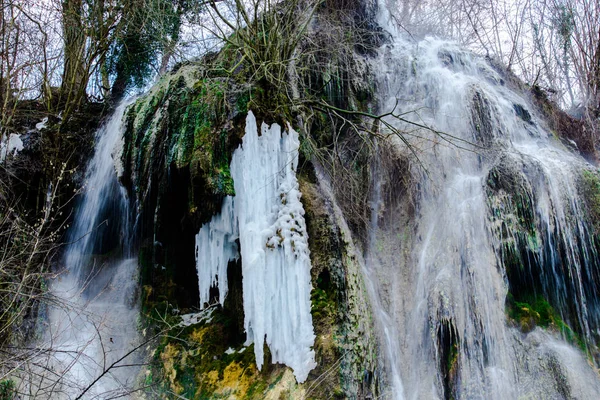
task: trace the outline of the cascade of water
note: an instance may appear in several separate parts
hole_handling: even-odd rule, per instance
[[[90,161],[85,174],[86,187],[75,213],[74,223],[69,234],[71,242],[67,247],[64,258],[64,271],[50,286],[51,292],[57,300],[58,305],[49,307],[47,325],[39,347],[51,350],[45,354],[49,357],[43,362],[47,367],[40,373],[42,380],[31,388],[37,398],[75,398],[83,394],[83,398],[110,398],[127,395],[139,368],[134,366],[128,367],[108,368],[114,363],[137,346],[137,261],[131,253],[128,203],[124,191],[117,182],[112,153],[121,135],[121,121],[127,104],[123,103],[117,108],[114,114],[97,133],[95,153]],[[133,354],[119,364],[135,364],[137,356]],[[49,386],[44,380],[56,383]],[[48,376],[48,371],[52,371],[53,376]]]
[[[389,384],[390,388],[385,393],[386,397],[400,400],[404,398],[404,389],[400,372],[401,368],[399,363],[400,359],[395,355],[400,353],[398,338],[398,331],[393,320],[381,302],[382,296],[381,289],[377,283],[377,271],[381,268],[377,255],[377,241],[375,233],[378,229],[379,212],[381,204],[380,159],[376,156],[371,165],[370,173],[373,184],[370,205],[371,211],[369,229],[369,240],[362,269],[366,280],[366,288],[369,293],[379,329],[382,334],[380,338],[386,362],[384,366],[388,371]],[[375,141],[374,154],[378,154],[379,143]]]
[[[116,180],[115,165],[112,155],[120,139],[122,124],[121,120],[126,107],[130,103],[123,103],[115,110],[114,114],[98,132],[96,136],[97,143],[94,155],[90,161],[85,174],[85,191],[82,196],[73,224],[69,232],[70,243],[65,254],[65,264],[71,274],[76,274],[79,279],[85,279],[87,275],[94,274],[90,264],[90,256],[114,247],[116,243],[121,243],[124,256],[130,256],[131,225],[129,219],[128,201],[125,190]]]
[[[584,355],[574,350],[567,352],[560,346],[539,346],[540,332],[526,336],[506,323],[505,306],[508,290],[517,291],[517,282],[532,280],[531,293],[545,297],[569,324],[584,337],[591,338],[598,327],[597,264],[594,245],[577,189],[577,181],[582,169],[589,167],[582,158],[570,152],[549,134],[524,97],[510,87],[486,61],[449,42],[432,38],[420,40],[406,39],[383,17],[380,22],[393,34],[393,43],[385,49],[383,67],[379,73],[379,94],[383,112],[395,108],[404,118],[453,136],[440,136],[391,118],[389,122],[406,133],[427,173],[417,166],[412,171],[416,189],[414,225],[408,237],[372,222],[366,278],[374,288],[372,302],[386,352],[388,380],[395,398],[467,398],[504,399],[543,393],[551,397],[561,390],[562,383],[585,398],[593,398],[600,380],[558,382],[555,369],[548,367],[550,357],[558,365],[579,368],[580,375],[591,376]],[[504,250],[508,238],[515,242],[518,226],[506,226],[507,215],[497,216],[499,196],[492,182],[499,170],[525,187],[532,202],[531,228],[525,238],[530,257],[519,265],[510,265]],[[539,359],[532,362],[522,351],[535,352]],[[519,197],[521,193],[502,193],[502,199]],[[387,143],[403,153],[402,143]],[[533,363],[540,369],[533,376]],[[402,249],[392,254],[385,249]],[[396,332],[390,344],[390,332]]]

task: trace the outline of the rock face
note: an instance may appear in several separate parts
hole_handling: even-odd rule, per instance
[[[140,249],[143,312],[146,316],[147,336],[165,326],[154,321],[157,315],[165,316],[167,324],[179,324],[176,313],[203,312],[185,315],[186,326],[164,338],[153,355],[153,365],[148,374],[160,387],[186,397],[234,396],[238,398],[333,397],[362,398],[378,394],[377,339],[361,271],[363,263],[361,238],[357,243],[334,194],[342,187],[326,183],[334,177],[315,161],[337,133],[328,124],[325,110],[313,119],[295,109],[304,101],[316,102],[321,94],[328,104],[358,111],[374,106],[367,74],[372,53],[349,48],[348,58],[334,59],[318,48],[324,64],[309,71],[297,64],[296,84],[310,84],[324,88],[290,103],[270,83],[252,81],[253,73],[242,66],[234,74],[216,73],[209,59],[180,66],[134,103],[126,114],[119,175],[137,206],[136,239]],[[342,13],[334,17],[318,14],[309,34],[319,38],[321,17],[341,24]],[[347,168],[361,143],[344,138],[348,152],[342,163]],[[366,8],[345,5],[344,9],[362,17],[361,21],[371,21]],[[290,133],[289,139],[277,139],[276,122]],[[252,142],[269,152],[253,158]],[[367,176],[362,170],[353,178],[365,187]],[[360,226],[359,216],[354,215],[349,225]],[[262,196],[260,188],[275,185]],[[297,125],[310,131],[292,132]],[[256,133],[263,122],[270,126]],[[323,12],[338,13],[329,7]]]
[[[600,385],[592,365],[598,353],[600,265],[597,260],[600,213],[600,179],[595,168],[560,140],[575,140],[589,159],[594,153],[578,123],[552,107],[535,89],[531,93],[480,57],[442,40],[407,41],[389,25],[390,36],[380,33],[373,4],[329,1],[316,13],[296,51],[300,54],[287,67],[283,89],[264,79],[254,80],[256,68],[229,47],[196,63],[185,64],[167,76],[128,110],[119,171],[123,182],[136,202],[138,218],[136,223],[146,334],[169,327],[169,332],[154,351],[146,379],[157,384],[157,398],[170,391],[187,398],[227,397],[246,398],[513,398],[521,396],[591,398]],[[357,23],[363,28],[364,40],[356,42]],[[353,45],[343,45],[348,34]]]
[[[173,268],[174,265],[194,263],[194,252],[188,250],[194,246],[194,238],[200,224],[209,220],[219,208],[223,196],[233,193],[233,182],[230,175],[229,166],[233,146],[238,144],[238,134],[230,135],[225,125],[232,127],[239,122],[238,110],[226,108],[225,90],[232,84],[224,79],[202,79],[202,68],[186,64],[175,73],[164,78],[146,95],[131,107],[126,117],[126,133],[124,137],[121,180],[136,199],[140,223],[139,234],[144,280],[154,287],[152,296],[157,296],[162,292],[181,307],[197,306],[198,290],[194,270],[189,268]],[[246,107],[241,99],[232,106]]]
[[[298,165],[298,136],[280,153],[286,158],[296,153],[296,160],[283,158],[270,170],[264,166],[276,153],[265,154],[263,161],[254,161],[242,152],[250,153],[252,146],[247,126],[241,149],[223,157],[231,160],[231,167],[225,162],[216,170],[202,165],[206,154],[198,150],[208,148],[210,144],[199,144],[188,164],[167,163],[166,149],[176,140],[174,136],[157,136],[151,132],[135,131],[135,110],[130,112],[124,149],[133,148],[128,142],[143,135],[149,146],[124,152],[122,182],[140,182],[135,188],[140,214],[140,232],[143,297],[146,313],[171,307],[186,311],[212,304],[207,310],[212,316],[184,329],[181,335],[185,342],[165,340],[154,357],[158,364],[153,374],[169,377],[163,385],[177,393],[190,395],[197,392],[261,398],[271,392],[313,392],[317,394],[372,393],[376,391],[376,342],[360,269],[361,251],[354,246],[351,233],[329,187],[323,182],[317,183],[314,169],[309,163],[299,169],[298,179],[271,180],[267,176],[282,174],[280,170]],[[270,212],[277,202],[279,208],[270,226],[260,227],[251,220]],[[292,367],[297,381],[306,383],[282,389],[281,384],[289,385],[284,364]],[[273,185],[272,200],[255,199],[263,185]],[[229,375],[235,369],[240,371],[236,380],[248,379],[248,384],[231,386]],[[228,121],[233,136],[223,140],[233,142],[239,140],[239,128]],[[263,349],[255,346],[266,334],[265,363],[262,369]],[[158,110],[149,126],[157,126],[165,116]],[[297,327],[307,318],[309,331],[304,333]],[[260,174],[254,179],[244,178],[253,168]],[[224,175],[225,185],[221,186],[210,183],[220,177]],[[263,262],[255,258],[257,249],[267,257]],[[171,202],[176,198],[173,191],[183,197],[174,203],[185,207],[173,206]],[[263,129],[262,136],[254,138],[264,141],[269,130]],[[146,97],[132,107],[141,110]],[[255,201],[265,209],[248,208]],[[256,121],[250,117],[256,136]],[[281,246],[281,255],[271,259]],[[198,278],[191,276],[198,267]],[[145,207],[155,207],[151,214]],[[258,268],[264,273],[250,272]],[[299,311],[292,310],[301,304]]]

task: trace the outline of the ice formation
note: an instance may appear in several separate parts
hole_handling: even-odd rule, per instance
[[[244,325],[247,335],[246,346],[253,342],[257,366],[260,370],[264,361],[263,346],[265,339],[271,353],[273,363],[283,363],[292,368],[298,382],[304,382],[310,372],[315,366],[313,346],[315,337],[312,324],[310,294],[311,290],[310,261],[303,207],[300,201],[301,196],[295,172],[297,166],[299,141],[297,133],[290,128],[282,134],[280,126],[275,124],[270,127],[263,123],[259,138],[255,116],[250,111],[246,120],[246,131],[242,145],[234,152],[231,164],[231,173],[234,180],[235,201],[226,198],[221,215],[214,217],[210,223],[202,227],[196,238],[198,270],[202,302],[208,298],[208,290],[217,283],[220,290],[220,300],[222,304],[226,291],[226,271],[227,261],[235,256],[231,246],[232,240],[239,235],[243,280]]]
[[[14,156],[19,152],[24,149],[24,145],[21,139],[21,135],[17,134],[10,134],[8,138],[3,138],[0,142],[0,162],[5,160],[6,156],[10,154]]]
[[[42,131],[41,130],[46,128],[47,126],[48,121],[48,117],[44,117],[40,122],[35,125],[37,126],[35,126],[38,131]]]
[[[237,259],[239,256],[236,241],[238,237],[237,228],[235,221],[233,197],[227,196],[223,203],[221,213],[213,218],[210,222],[202,226],[196,237],[196,258],[200,296],[200,302],[201,306],[210,301],[210,287],[219,287],[219,301],[223,306],[228,287],[227,280],[227,269],[229,261]]]

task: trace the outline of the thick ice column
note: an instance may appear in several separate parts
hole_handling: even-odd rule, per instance
[[[233,197],[227,196],[223,202],[221,214],[214,216],[210,222],[202,226],[196,237],[196,266],[198,274],[200,298],[200,305],[202,306],[210,300],[210,287],[219,287],[219,302],[223,305],[228,290],[227,277],[227,268],[230,260],[236,260],[239,256],[236,241],[238,235],[237,230],[237,223],[235,220]]]
[[[281,362],[292,368],[298,381],[302,383],[315,365],[313,346],[315,337],[312,324],[310,296],[311,287],[310,272],[310,263],[304,214],[295,173],[298,160],[299,135],[291,129],[282,135],[280,125],[261,125],[262,136],[258,136],[255,117],[249,112],[246,122],[246,131],[241,148],[237,149],[232,157],[231,170],[236,193],[235,212],[238,220],[243,279],[243,298],[247,343],[254,343],[257,366],[261,369],[264,357],[263,346],[265,338],[272,354],[272,362]]]
[[[310,263],[304,212],[295,171],[297,166],[299,145],[298,134],[289,127],[289,133],[282,133],[279,125],[262,125],[262,133],[259,138],[255,118],[250,111],[246,121],[246,130],[242,146],[234,152],[230,168],[236,193],[235,200],[228,196],[223,203],[222,212],[201,228],[196,237],[196,255],[201,305],[209,301],[209,289],[218,285],[222,305],[227,292],[227,266],[229,261],[238,257],[237,247],[235,241],[239,236],[243,278],[243,301],[247,344],[254,343],[257,366],[261,368],[264,360],[263,347],[265,340],[270,349],[273,363],[283,363],[292,368],[298,381],[303,382],[315,366],[313,346],[315,337],[312,324],[310,294],[311,290]]]

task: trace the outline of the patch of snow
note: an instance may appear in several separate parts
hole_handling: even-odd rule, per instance
[[[8,138],[4,137],[0,141],[0,162],[4,161],[8,155],[16,156],[18,152],[22,151],[24,148],[23,142],[21,139],[21,135],[17,134],[10,134]]]
[[[48,120],[48,117],[44,117],[41,122],[37,123],[36,126],[35,126],[38,131],[40,131],[45,128],[46,128]]]
[[[210,322],[212,319],[212,314],[215,308],[209,308],[197,313],[192,313],[181,315],[181,321],[179,326],[184,327],[201,323],[203,322],[206,323]]]

